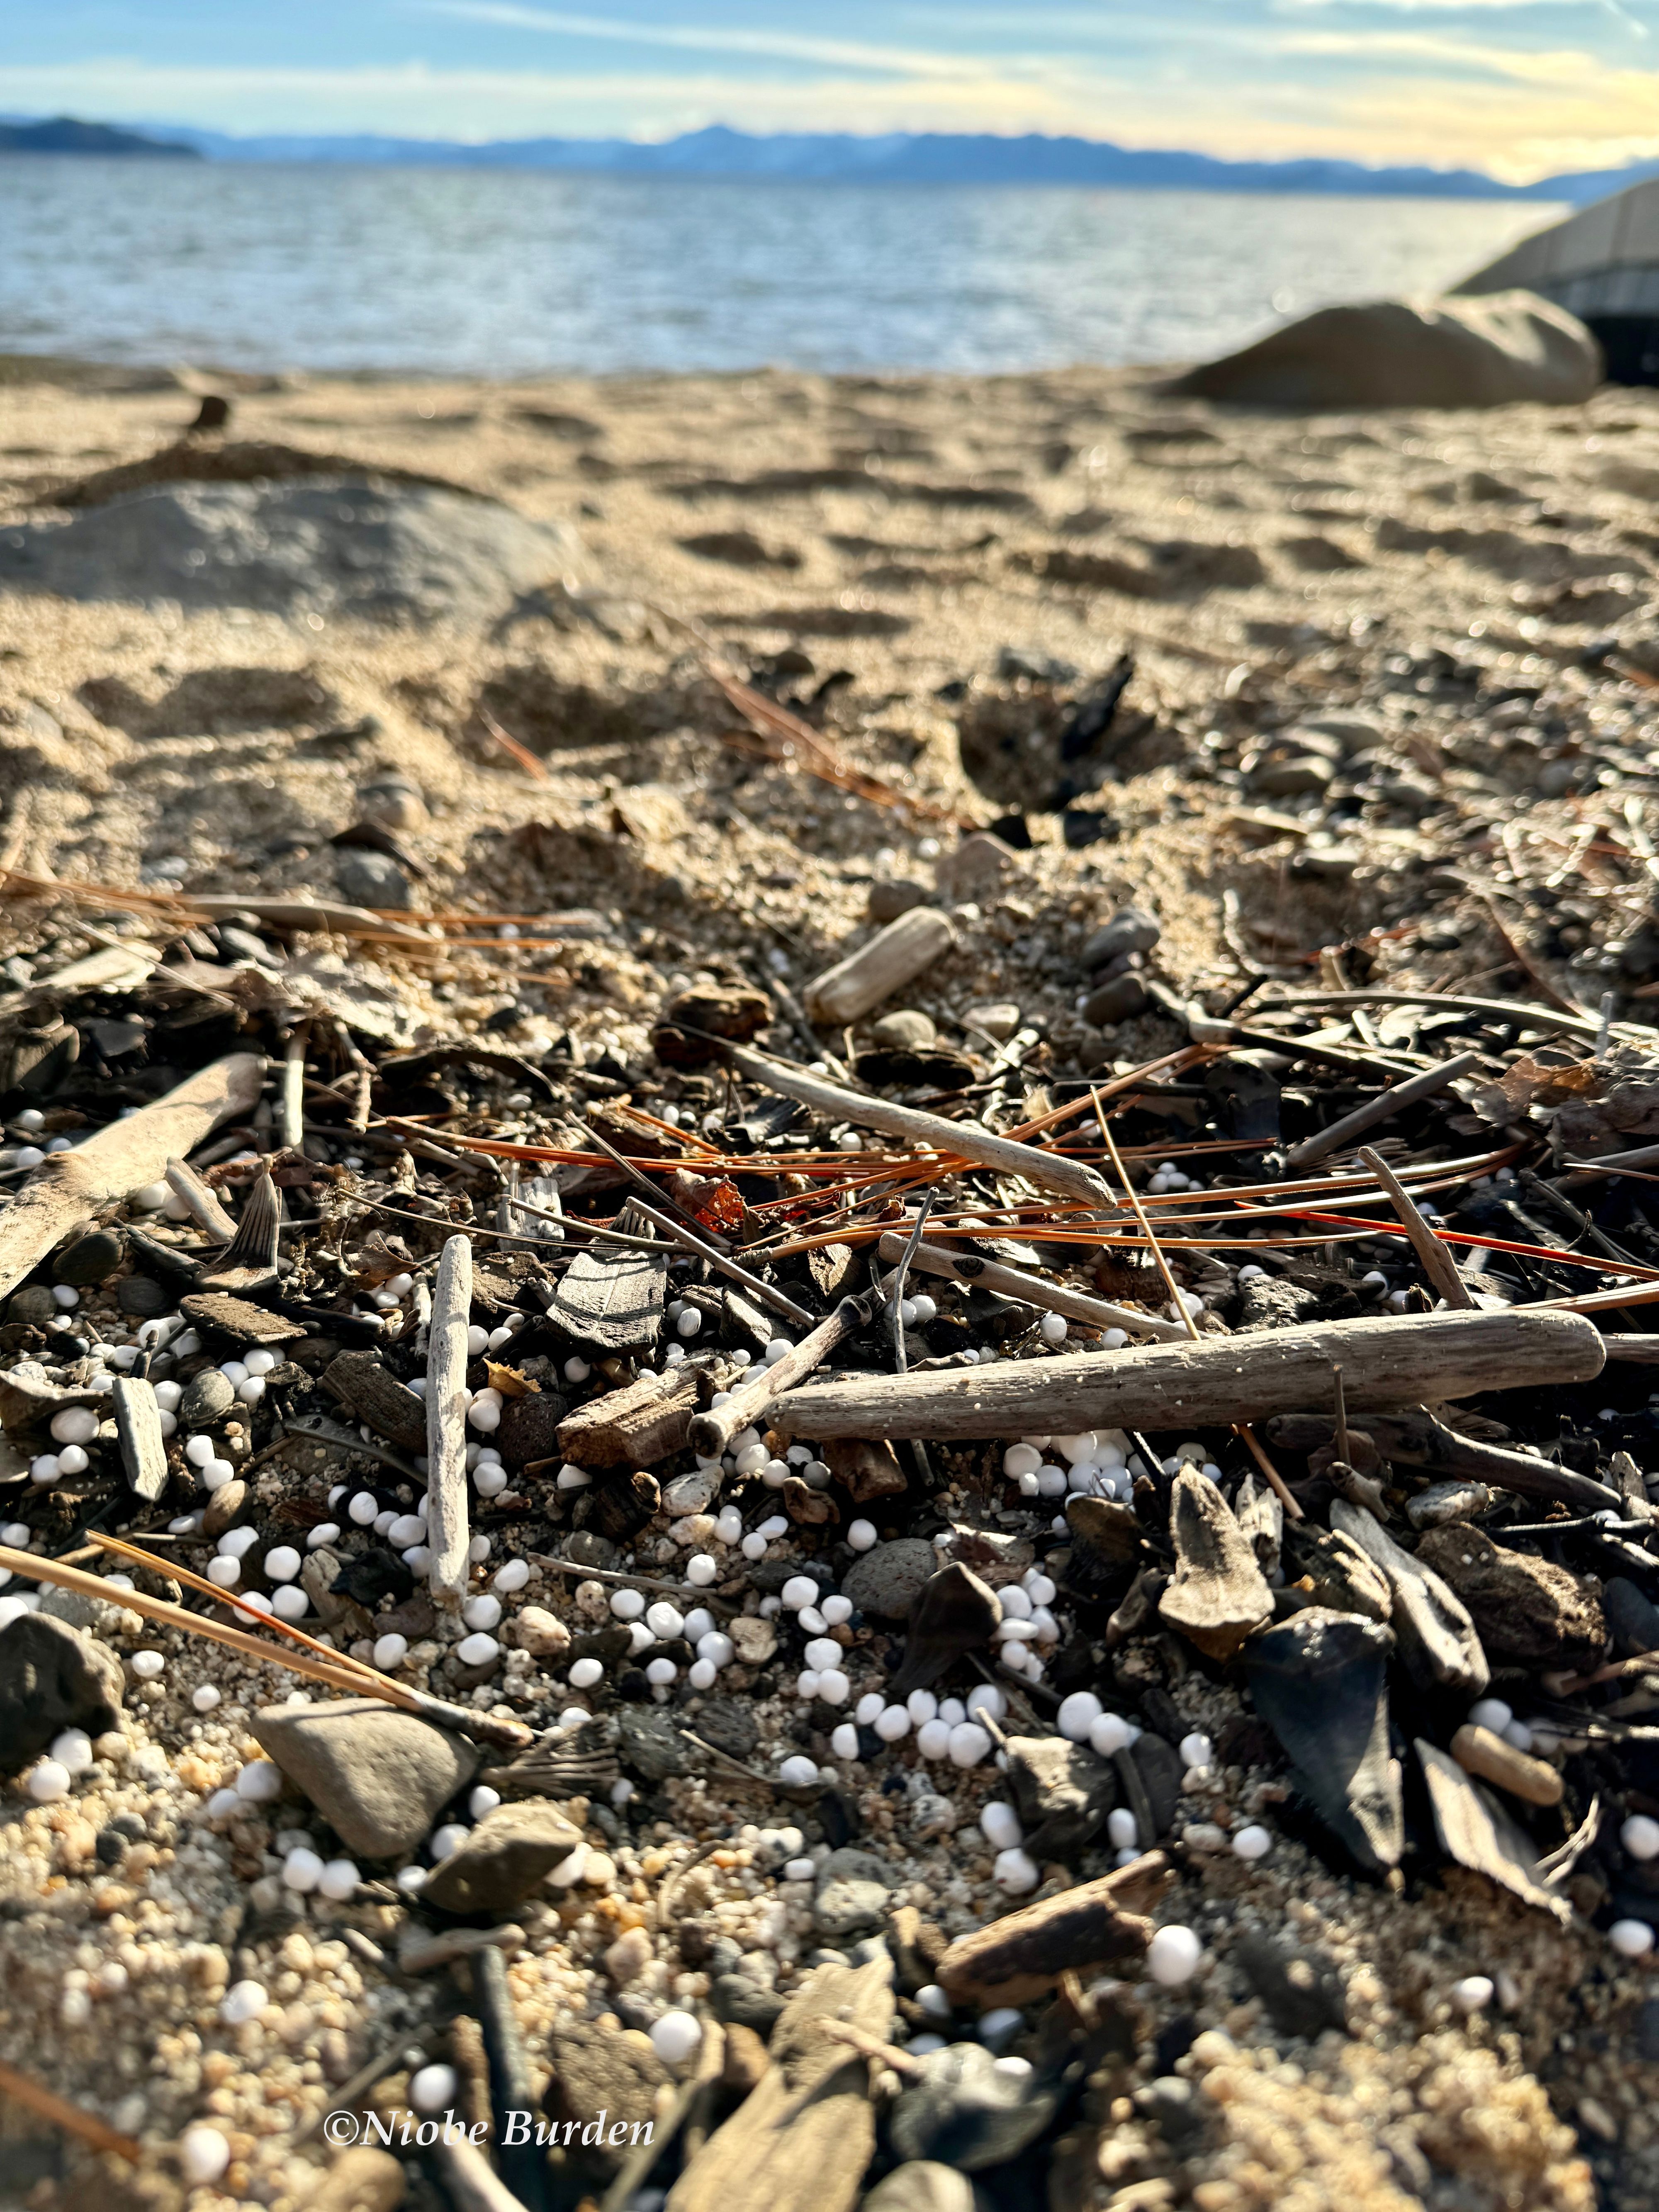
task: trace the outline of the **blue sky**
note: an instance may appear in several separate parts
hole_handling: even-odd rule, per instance
[[[1511,179],[1659,155],[1659,0],[1155,0],[1136,6],[990,0],[842,0],[833,10],[800,0],[616,0],[589,13],[501,0],[8,0],[0,23],[0,112],[188,123],[240,132],[355,131],[468,139],[544,135],[662,137],[716,121],[755,130],[1051,131],[1255,158],[1310,154],[1486,168]]]

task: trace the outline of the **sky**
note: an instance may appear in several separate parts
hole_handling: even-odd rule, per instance
[[[1310,155],[1486,170],[1511,181],[1659,156],[1659,0],[1147,0],[1050,5],[1034,0],[599,0],[592,14],[512,0],[5,0],[0,13],[0,112],[194,125],[240,134],[358,132],[471,140],[546,136],[665,138],[715,122],[757,133],[787,131],[1045,132],[1266,160]]]

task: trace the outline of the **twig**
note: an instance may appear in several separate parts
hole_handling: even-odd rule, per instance
[[[1478,1066],[1480,1055],[1471,1050],[1430,1068],[1368,1101],[1323,1130],[1288,1151],[1285,1156],[1286,1169],[1298,1170],[1322,1159],[1382,1121],[1442,1091]]]
[[[144,2154],[140,2144],[9,2065],[0,2061],[0,2091],[98,2151],[115,2154],[134,2166],[141,2162]]]
[[[427,1406],[430,1562],[428,1586],[441,1604],[459,1607],[465,1595],[469,1571],[469,1545],[465,1395],[472,1288],[471,1246],[466,1236],[456,1235],[446,1241],[434,1283],[428,1342]]]
[[[1193,1343],[1200,1341],[1200,1333],[1135,1189],[1127,1175],[1106,1119],[1097,1103],[1097,1118],[1121,1183],[1170,1291],[1173,1310]],[[1287,1516],[1296,1521],[1304,1518],[1303,1510],[1255,1434],[1249,1422],[1233,1424],[1234,1431],[1249,1450],[1277,1495]]]
[[[302,1020],[290,1031],[286,1044],[280,1091],[280,1121],[283,1142],[285,1147],[296,1152],[302,1146],[304,1133],[303,1088],[309,1024]]]
[[[758,1423],[770,1404],[819,1366],[829,1353],[869,1322],[871,1310],[861,1299],[843,1298],[834,1311],[786,1355],[763,1372],[737,1385],[724,1405],[695,1416],[687,1437],[694,1451],[707,1458],[717,1457],[740,1431]]]
[[[1451,1308],[1467,1310],[1474,1309],[1474,1298],[1460,1275],[1455,1258],[1431,1229],[1413,1199],[1389,1166],[1371,1147],[1359,1147],[1359,1157],[1389,1197],[1427,1276]]]
[[[1163,1340],[1184,1340],[1188,1333],[1177,1323],[1098,1299],[1020,1270],[929,1242],[914,1243],[910,1263],[925,1273],[981,1288],[1103,1328],[1117,1328]],[[889,1231],[879,1235],[878,1249],[882,1260],[895,1261],[906,1247],[899,1232]]]

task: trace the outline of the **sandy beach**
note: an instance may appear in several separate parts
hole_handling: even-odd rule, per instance
[[[1158,1003],[1089,1021],[1079,947],[1126,903],[1157,915],[1158,976],[1214,1013],[1260,972],[1279,985],[1531,994],[1643,1020],[1642,972],[1624,958],[1652,890],[1641,817],[1659,660],[1659,393],[1607,388],[1583,409],[1266,417],[1167,398],[1153,374],[1078,369],[982,380],[753,374],[490,383],[280,378],[35,380],[0,383],[0,537],[96,510],[88,481],[135,463],[186,482],[238,444],[336,457],[372,480],[434,482],[570,532],[562,558],[483,611],[405,623],[6,590],[0,599],[0,857],[12,874],[0,952],[27,963],[95,951],[48,879],[193,896],[341,897],[434,930],[421,945],[336,945],[317,971],[401,1050],[474,1036],[537,1063],[559,1039],[623,1068],[640,1061],[665,994],[696,981],[802,990],[870,929],[872,892],[913,883],[951,908],[956,943],[896,999],[976,1054],[1029,1027],[1033,1085],[1107,1079],[1185,1042]],[[1401,1889],[1334,1874],[1292,1825],[1259,1867],[1192,1846],[1180,1869],[1184,1916],[1224,1955],[1200,1984],[1122,1989],[1140,2050],[1099,2047],[1085,2105],[1056,2155],[1050,2203],[1063,2212],[1639,2212],[1659,2188],[1656,2033],[1646,1966],[1449,1865]],[[400,2039],[437,2051],[453,1999],[392,1962],[400,1908],[391,1893],[285,1923],[270,1903],[281,1859],[269,1832],[206,1846],[196,1809],[254,1758],[255,1669],[172,1643],[167,1674],[129,1697],[125,1743],[73,1802],[0,1802],[0,2054],[129,2134],[166,2141],[206,2115],[230,2136],[233,2162],[191,2204],[318,2205],[325,2146],[294,2138],[371,2055]],[[708,1963],[665,1941],[649,1901],[689,1844],[735,1839],[684,1879],[708,1936],[772,1947],[787,1993],[814,1937],[800,1898],[768,1905],[765,1850],[701,1778],[667,1782],[657,1828],[614,1847],[613,1884],[533,1904],[512,1972],[532,2067],[543,2076],[571,2021],[634,2035],[606,1956],[641,1928],[656,1995],[696,2003]],[[856,1785],[912,1911],[955,1937],[991,1911],[990,1852],[971,1824],[996,1777],[959,1775],[957,1838],[913,1835],[872,1781]],[[1231,1692],[1194,1674],[1174,1701],[1231,1748],[1182,1801],[1182,1825],[1286,1808]],[[1244,1930],[1316,1946],[1345,1985],[1348,2033],[1267,1996],[1228,1948]],[[720,689],[723,672],[806,721],[884,803],[805,773]],[[328,842],[368,811],[390,828],[406,899],[365,896],[358,849]],[[1134,664],[1106,738],[1079,765],[1063,733],[1123,654]],[[1148,2085],[1178,2076],[1205,2091],[1202,2142],[1180,2153]],[[19,2185],[31,2212],[109,2203],[100,2168]],[[125,1813],[148,1840],[106,1872],[94,1844]],[[163,466],[210,389],[233,414]],[[1007,845],[951,870],[963,834],[997,823]],[[248,1979],[268,2002],[227,2027],[221,2000]],[[1451,1993],[1484,1976],[1498,1996],[1472,2014]],[[567,1582],[528,1593],[578,1623]],[[33,2124],[0,2102],[0,2144]]]

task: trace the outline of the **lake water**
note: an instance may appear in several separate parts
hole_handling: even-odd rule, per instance
[[[981,373],[1091,362],[1113,365],[1202,358],[1321,304],[1445,287],[1564,211],[1543,204],[1002,187],[891,187],[325,165],[239,165],[0,156],[0,351],[49,352],[127,362],[494,374],[740,368],[769,362],[831,371],[923,369]]]

